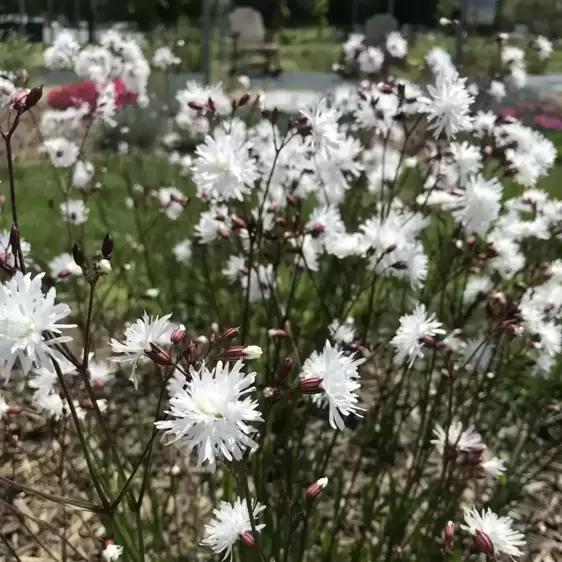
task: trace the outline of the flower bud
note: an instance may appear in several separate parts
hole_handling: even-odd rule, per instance
[[[70,270],[68,268],[64,268],[60,270],[57,276],[59,279],[63,279],[69,277],[71,274]]]
[[[189,343],[184,353],[184,356],[190,365],[194,365],[198,361],[199,355],[196,342],[195,343],[192,339]]]
[[[245,357],[249,360],[259,359],[263,353],[262,349],[258,346],[251,345],[244,348],[244,352],[243,353]]]
[[[110,259],[112,254],[114,245],[113,240],[110,234],[108,233],[107,233],[104,238],[102,242],[101,251],[102,256],[106,259]]]
[[[155,343],[150,342],[150,351],[145,351],[146,356],[148,357],[155,363],[162,366],[169,366],[173,364],[170,354],[161,346]]]
[[[19,113],[25,111],[25,101],[28,94],[28,90],[16,90],[11,96],[11,105],[13,109]]]
[[[238,101],[238,107],[242,107],[246,105],[250,98],[250,94],[248,93],[244,93],[240,98]]]
[[[182,342],[184,338],[186,333],[186,329],[184,325],[181,324],[178,326],[172,331],[171,336],[171,342],[173,343],[177,343]]]
[[[230,341],[234,339],[238,336],[239,332],[239,327],[232,327],[228,329],[222,334],[222,338],[227,341]]]
[[[86,265],[85,258],[81,245],[79,243],[75,242],[73,246],[72,251],[73,258],[76,264],[82,269],[84,269],[85,265]]]
[[[8,405],[5,413],[15,415],[20,414],[23,410],[22,406],[18,405]]]
[[[485,533],[477,528],[475,536],[475,544],[479,552],[483,553],[491,557],[494,555],[494,548],[493,543],[489,536]]]
[[[303,379],[299,382],[297,389],[301,392],[305,394],[314,394],[322,392],[321,383],[322,385],[322,379],[318,377],[313,377],[309,378]]]
[[[206,105],[200,102],[196,101],[190,101],[189,103],[188,101],[188,106],[192,109],[198,111],[203,111],[207,109]]]
[[[41,86],[32,88],[27,94],[24,101],[24,110],[28,110],[35,106],[39,102],[42,97],[43,91],[43,86]]]
[[[328,484],[328,477],[322,477],[312,484],[307,488],[306,493],[307,497],[311,497],[312,498],[316,497],[321,494],[321,493]]]
[[[269,337],[287,337],[288,333],[284,330],[280,329],[270,329],[268,332]]]
[[[240,536],[240,540],[247,546],[251,548],[255,547],[255,540],[252,533],[249,531],[247,531]]]
[[[240,217],[236,216],[238,215],[233,215],[231,218],[233,228],[238,229],[247,229],[247,225],[245,221]]]
[[[444,536],[445,540],[447,543],[451,543],[454,537],[455,531],[455,524],[451,521],[449,521],[446,526],[444,530]]]
[[[288,376],[291,372],[293,368],[293,361],[290,357],[286,357],[281,363],[278,370],[278,374],[279,380],[284,381]]]

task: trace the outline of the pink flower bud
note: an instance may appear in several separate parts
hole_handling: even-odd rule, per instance
[[[171,338],[171,342],[173,343],[177,343],[182,342],[184,338],[186,333],[186,329],[184,325],[179,325],[172,331]]]
[[[307,497],[316,497],[321,494],[321,493],[328,484],[328,477],[322,477],[312,484],[307,488],[306,493]]]
[[[226,329],[222,336],[223,340],[230,341],[234,339],[238,336],[239,332],[239,327],[233,327]]]
[[[240,540],[247,546],[251,548],[255,547],[255,540],[252,533],[248,531],[247,531],[240,536]]]
[[[293,361],[290,357],[286,357],[281,363],[278,370],[278,376],[281,381],[285,380],[291,372],[293,368]]]
[[[288,333],[284,330],[278,329],[271,329],[268,331],[268,335],[273,338],[274,337],[287,337]]]
[[[17,90],[12,94],[11,98],[11,102],[12,108],[17,111],[21,111],[25,108],[25,104],[26,100],[29,90]]]
[[[20,414],[23,410],[22,406],[18,405],[8,405],[5,413],[15,415]]]
[[[234,215],[231,217],[233,228],[246,229],[247,229],[247,225],[245,221],[240,217],[236,216],[238,215]]]
[[[312,226],[312,236],[318,236],[324,233],[325,229],[324,225],[320,224],[321,223],[317,223]]]
[[[480,552],[485,554],[491,557],[494,555],[494,546],[492,541],[488,535],[477,528],[475,538],[475,544],[479,551]]]
[[[444,536],[447,543],[449,543],[453,541],[456,526],[455,525],[452,521],[449,521],[446,526],[444,532]]]
[[[299,382],[297,389],[301,392],[305,394],[314,394],[322,392],[321,383],[322,385],[322,379],[317,377],[313,377],[309,378],[303,379]]]
[[[64,268],[60,270],[57,277],[61,279],[69,277],[71,274],[70,270],[66,268]]]
[[[93,405],[90,399],[85,399],[80,402],[80,407],[84,408],[85,409],[92,409]]]
[[[145,352],[146,356],[148,357],[155,363],[162,366],[169,366],[173,364],[173,362],[170,355],[164,348],[157,344],[150,342],[150,351]]]

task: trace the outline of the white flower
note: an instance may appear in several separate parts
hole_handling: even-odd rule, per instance
[[[300,377],[303,379],[318,378],[322,380],[321,386],[323,390],[322,397],[329,407],[329,417],[330,425],[335,429],[343,430],[345,426],[342,416],[346,417],[351,414],[359,415],[360,408],[356,405],[358,401],[358,389],[360,388],[358,368],[365,360],[364,358],[354,359],[354,355],[347,355],[333,347],[327,339],[322,353],[313,352],[303,365]]]
[[[479,175],[470,177],[465,184],[465,189],[458,199],[458,204],[461,206],[453,211],[453,215],[457,222],[461,224],[467,232],[485,235],[494,221],[498,218],[501,207],[501,203],[503,188],[498,179],[494,177],[487,181],[480,173]]]
[[[176,220],[184,210],[184,203],[186,200],[185,196],[179,190],[174,187],[162,187],[157,193],[159,201],[168,218],[172,220]]]
[[[54,167],[71,167],[76,161],[79,154],[79,147],[73,142],[61,137],[54,137],[56,138],[46,139],[43,144],[43,148],[47,153]]]
[[[0,395],[0,420],[3,418],[10,409],[10,407],[6,402],[1,394]]]
[[[92,179],[94,175],[95,171],[93,164],[89,162],[81,160],[78,160],[75,165],[73,171],[72,182],[73,186],[77,188],[82,189],[86,188]]]
[[[523,534],[513,529],[513,520],[508,517],[501,517],[492,512],[490,508],[479,513],[474,506],[470,509],[464,509],[464,518],[466,525],[461,525],[462,529],[470,533],[471,535],[476,536],[478,532],[482,533],[491,541],[495,555],[499,555],[504,554],[510,557],[518,557],[524,555],[519,547],[525,545],[525,540]]]
[[[77,225],[83,224],[87,221],[89,210],[86,206],[83,200],[69,200],[60,204],[60,211],[64,219],[72,224]]]
[[[253,345],[252,345],[245,347],[243,353],[246,358],[246,359],[250,360],[259,359],[263,353],[261,347]]]
[[[357,57],[357,62],[362,73],[369,74],[374,74],[380,71],[384,62],[384,54],[381,48],[369,46],[360,51]]]
[[[63,253],[52,259],[49,263],[50,276],[54,279],[67,278],[65,277],[79,275],[82,273],[81,268],[75,263],[73,256],[69,253]]]
[[[351,33],[347,40],[343,45],[343,50],[345,58],[348,62],[352,62],[355,58],[357,51],[362,45],[362,43],[365,37],[363,34],[357,33]]]
[[[250,155],[251,145],[234,130],[230,134],[220,127],[215,129],[212,135],[207,135],[204,142],[198,145],[195,152],[196,156],[191,167],[198,196],[205,199],[227,200],[234,199],[242,201],[244,196],[250,193],[258,177],[256,161]]]
[[[70,308],[64,303],[55,304],[56,289],[51,288],[47,294],[43,294],[41,285],[44,274],[39,274],[32,279],[30,274],[24,275],[18,270],[13,277],[0,286],[0,368],[7,379],[13,368],[15,362],[18,358],[25,376],[33,366],[52,368],[52,358],[57,356],[51,346],[58,343],[70,342],[72,338],[68,336],[61,336],[61,330],[75,327],[75,325],[56,324],[58,321],[70,315]],[[51,332],[55,337],[45,340],[44,332]]]
[[[350,317],[344,321],[340,321],[335,318],[329,326],[329,331],[331,336],[334,341],[350,345],[354,340],[356,336],[354,326],[354,319]]]
[[[165,412],[172,419],[156,422],[155,426],[174,436],[173,441],[181,440],[189,453],[195,449],[198,453],[198,466],[207,461],[214,471],[218,457],[223,457],[229,460],[240,460],[247,447],[257,447],[251,436],[256,430],[249,424],[263,421],[258,408],[258,403],[245,395],[255,390],[254,384],[256,373],[245,374],[242,370],[244,366],[240,359],[232,366],[219,361],[211,371],[203,364],[198,372],[191,368],[191,379],[187,381],[183,390],[170,399],[170,409]]]
[[[466,88],[466,78],[460,78],[456,70],[453,74],[441,73],[437,75],[435,86],[429,85],[428,90],[432,98],[427,108],[429,128],[434,130],[434,137],[438,138],[443,131],[448,139],[455,137],[457,133],[472,128],[472,119],[469,113],[474,99],[468,92]]]
[[[441,328],[442,324],[436,318],[434,313],[427,317],[426,309],[424,304],[418,304],[412,314],[406,314],[399,319],[400,325],[394,337],[390,342],[396,348],[396,354],[394,360],[396,364],[402,364],[407,358],[409,361],[408,366],[411,367],[416,359],[423,357],[424,338],[434,338],[436,335],[445,334],[445,330]]]
[[[394,31],[389,33],[386,39],[386,48],[390,55],[395,58],[400,59],[404,58],[407,54],[408,48],[408,44],[406,39],[398,31]]]
[[[145,311],[143,317],[127,328],[125,332],[125,341],[122,343],[112,338],[110,344],[113,352],[119,355],[110,358],[110,360],[120,363],[128,363],[132,364],[132,372],[130,378],[133,382],[135,388],[138,388],[138,379],[136,376],[136,370],[139,360],[144,356],[147,351],[151,351],[151,343],[160,344],[165,344],[170,342],[170,337],[173,327],[169,321],[171,314],[166,315],[162,317],[149,317]]]
[[[465,289],[463,295],[463,302],[466,304],[472,303],[480,295],[484,295],[493,288],[493,284],[490,278],[485,276],[474,276],[469,278],[468,282],[466,284]]]
[[[237,498],[233,504],[221,501],[219,508],[213,509],[213,519],[210,524],[205,526],[205,531],[206,537],[200,544],[207,546],[216,554],[221,554],[225,552],[223,559],[224,560],[228,557],[232,558],[232,549],[237,540],[246,533],[251,533],[252,529],[249,512],[245,500]],[[266,508],[256,501],[252,507],[252,518],[255,520],[258,515]],[[260,531],[266,526],[263,524],[255,524],[256,531]]]
[[[344,139],[344,135],[340,131],[338,122],[342,115],[334,108],[328,105],[328,100],[324,97],[311,111],[305,111],[301,110],[302,115],[306,117],[311,127],[311,132],[307,139],[313,149],[320,152],[325,152],[329,154],[333,151],[338,149]]]
[[[513,66],[510,74],[507,78],[512,86],[516,89],[521,89],[526,85],[527,81],[527,73],[523,67]]]
[[[37,394],[34,399],[34,405],[41,411],[45,413],[49,418],[53,418],[55,421],[59,421],[67,412],[65,406],[65,404],[59,394],[55,393],[51,393],[49,394]]]
[[[123,547],[108,541],[105,548],[102,552],[102,556],[105,562],[116,562],[120,557],[123,551]]]
[[[539,59],[544,60],[548,59],[551,55],[553,51],[553,46],[552,42],[543,36],[539,35],[534,39],[534,44],[538,52]]]
[[[481,435],[471,426],[464,430],[463,425],[460,421],[453,421],[447,431],[438,422],[433,429],[433,434],[435,437],[431,442],[442,456],[447,448],[451,448],[461,452],[470,452],[474,449],[480,449],[484,448],[482,441]]]
[[[190,239],[186,239],[181,242],[175,245],[172,251],[177,262],[184,265],[188,264],[190,262],[192,254],[192,243]]]
[[[114,371],[111,365],[106,361],[102,360],[98,361],[94,360],[90,360],[88,366],[88,370],[90,377],[90,381],[93,386],[103,386],[112,381],[114,377]]]
[[[245,258],[240,256],[233,255],[229,257],[226,266],[222,271],[222,273],[228,279],[230,283],[234,283],[238,279],[244,274],[248,274],[245,265]]]
[[[504,461],[497,457],[493,457],[487,461],[481,463],[480,466],[487,474],[495,478],[501,476],[506,470]]]
[[[460,176],[461,180],[465,180],[469,175],[478,173],[482,167],[482,158],[480,148],[465,141],[461,143],[452,142],[450,146],[451,153]]]
[[[208,211],[201,213],[198,224],[195,227],[196,236],[197,236],[202,244],[207,244],[216,240],[221,236],[224,237],[228,236],[230,223],[228,215],[228,209],[225,207],[220,207],[216,208],[212,208]]]
[[[168,47],[164,46],[157,49],[156,50],[153,57],[153,64],[158,68],[165,70],[170,66],[177,65],[181,63],[181,59],[173,54],[173,53]]]
[[[524,65],[525,52],[521,48],[509,45],[505,45],[501,51],[501,59],[503,63],[509,66],[516,66],[520,67]]]
[[[487,91],[489,95],[497,101],[501,101],[506,95],[506,89],[504,83],[500,81],[496,80],[492,80]]]

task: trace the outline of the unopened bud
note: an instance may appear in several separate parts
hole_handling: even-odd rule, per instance
[[[293,368],[293,361],[290,357],[286,357],[281,363],[278,370],[278,376],[281,381],[285,380],[291,372]]]
[[[238,336],[239,332],[239,327],[233,327],[229,328],[223,333],[222,338],[226,341],[230,341],[234,339]]]
[[[172,358],[168,352],[162,347],[154,342],[150,342],[150,350],[145,352],[147,357],[148,357],[155,363],[162,366],[169,366],[173,364]]]
[[[289,193],[286,197],[286,200],[288,204],[292,206],[296,206],[297,204],[297,199],[294,195],[290,194]]]
[[[6,410],[6,414],[16,415],[21,413],[23,410],[22,406],[18,405],[9,405]]]
[[[306,493],[307,497],[316,497],[321,494],[321,493],[328,484],[328,477],[322,477],[307,488]]]
[[[110,259],[112,254],[114,245],[113,240],[110,234],[108,233],[107,233],[104,238],[102,242],[101,251],[102,256],[106,259]]]
[[[58,278],[63,279],[69,277],[71,274],[70,270],[68,268],[64,268],[60,270],[57,276]]]
[[[92,409],[93,407],[92,401],[88,399],[84,399],[79,404],[81,408],[88,409]]]
[[[480,552],[485,554],[491,557],[494,555],[494,548],[493,543],[489,536],[489,535],[478,529],[477,528],[475,536],[475,542],[476,546]]]
[[[187,106],[194,110],[198,111],[202,111],[206,109],[207,109],[206,105],[200,102],[196,101],[190,101]]]
[[[35,106],[39,102],[42,97],[43,91],[43,86],[41,86],[32,88],[27,94],[24,101],[24,110],[28,110]]]
[[[19,113],[25,111],[25,101],[28,94],[28,90],[16,90],[11,96],[11,104],[13,109]]]
[[[173,343],[177,343],[182,342],[184,338],[186,333],[186,329],[185,326],[180,324],[179,326],[178,326],[172,331],[171,336],[171,342]]]
[[[83,269],[85,266],[85,257],[81,246],[79,243],[75,242],[73,246],[72,252],[73,258],[75,262],[79,267]]]
[[[255,547],[255,540],[252,533],[249,531],[247,531],[240,536],[240,540],[247,546],[251,548]]]
[[[192,339],[189,343],[184,353],[184,356],[190,365],[194,365],[198,361],[199,355],[196,343]]]
[[[250,98],[250,94],[246,93],[242,95],[238,101],[238,107],[242,107],[246,105]]]
[[[452,521],[449,521],[446,526],[444,532],[444,537],[446,542],[449,543],[453,540],[456,526],[455,525]]]
[[[78,532],[78,535],[82,538],[88,538],[91,536],[88,530],[84,529],[80,529]]]
[[[241,218],[235,215],[231,217],[233,229],[234,228],[245,229],[247,229],[247,225],[245,221]]]
[[[270,329],[268,332],[269,337],[273,338],[274,337],[287,337],[288,333],[284,330],[280,329]]]
[[[307,378],[301,380],[297,388],[299,391],[305,394],[314,394],[322,392],[322,379],[317,377],[313,377]]]

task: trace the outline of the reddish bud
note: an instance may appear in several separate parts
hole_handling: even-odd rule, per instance
[[[449,521],[446,526],[444,530],[444,537],[446,542],[449,543],[453,540],[456,526],[455,525],[452,521]]]
[[[247,546],[251,548],[255,547],[255,540],[252,533],[248,531],[247,531],[240,536],[240,540]]]
[[[306,493],[307,497],[312,497],[310,498],[316,497],[321,494],[321,493],[328,484],[328,477],[323,477],[318,480],[312,484],[307,488]]]
[[[477,529],[475,537],[475,544],[478,550],[488,556],[492,557],[494,554],[494,548],[493,543],[489,536],[481,530]]]
[[[294,195],[290,194],[289,193],[286,197],[286,200],[288,204],[292,206],[296,206],[297,204],[297,199]]]
[[[207,101],[207,104],[210,110],[213,114],[215,114],[217,113],[216,106],[214,102],[210,96]]]
[[[229,328],[222,334],[222,338],[227,341],[230,341],[237,337],[239,333],[239,327],[231,327],[233,328]]]
[[[198,111],[203,111],[207,109],[206,105],[200,102],[196,101],[190,101],[189,103],[188,101],[188,106],[192,109]]]
[[[293,368],[293,361],[290,357],[286,357],[281,363],[278,370],[278,376],[281,381],[285,380],[291,372]]]
[[[467,239],[466,241],[467,245],[472,245],[476,242],[476,238],[472,235],[470,235]]]
[[[288,333],[284,330],[280,329],[270,329],[267,334],[271,337],[287,337]]]
[[[245,105],[246,105],[250,98],[250,94],[246,93],[242,95],[238,101],[238,107],[242,107]]]
[[[241,218],[235,215],[232,218],[232,222],[233,228],[247,229],[247,225],[245,221]]]
[[[235,359],[244,357],[244,353],[245,347],[243,346],[234,346],[229,348],[224,352],[223,356],[228,359]]]
[[[147,357],[148,357],[155,363],[162,366],[169,366],[173,364],[173,362],[170,355],[164,348],[157,344],[150,342],[150,351],[145,352]]]
[[[309,378],[303,379],[299,382],[297,389],[301,392],[305,394],[314,394],[322,392],[321,383],[322,385],[322,379],[317,377],[313,377]]]
[[[11,98],[11,102],[12,108],[18,112],[22,112],[25,111],[26,99],[28,95],[28,90],[17,90],[12,94]]]
[[[80,407],[84,408],[85,409],[92,409],[93,405],[90,399],[85,399],[80,402]]]
[[[320,224],[321,223],[317,223],[312,226],[312,236],[317,237],[324,233],[325,229],[324,225]]]
[[[20,414],[23,410],[22,406],[18,405],[8,405],[7,408],[6,413],[9,414],[15,415]]]
[[[191,365],[195,364],[198,360],[199,355],[197,347],[197,345],[194,341],[190,341],[185,352],[184,351],[184,355],[188,363]]]
[[[184,325],[179,325],[172,331],[171,336],[171,342],[173,343],[177,343],[182,342],[184,338],[186,333],[186,329]]]
[[[62,278],[61,279],[69,277],[71,274],[70,270],[66,268],[64,268],[60,270],[58,274],[58,278]]]
[[[110,259],[112,254],[114,245],[113,240],[110,234],[108,232],[104,237],[103,242],[102,240],[101,252],[102,256],[106,259]]]
[[[85,529],[80,529],[78,532],[79,536],[82,538],[88,538],[91,536],[89,532]]]

